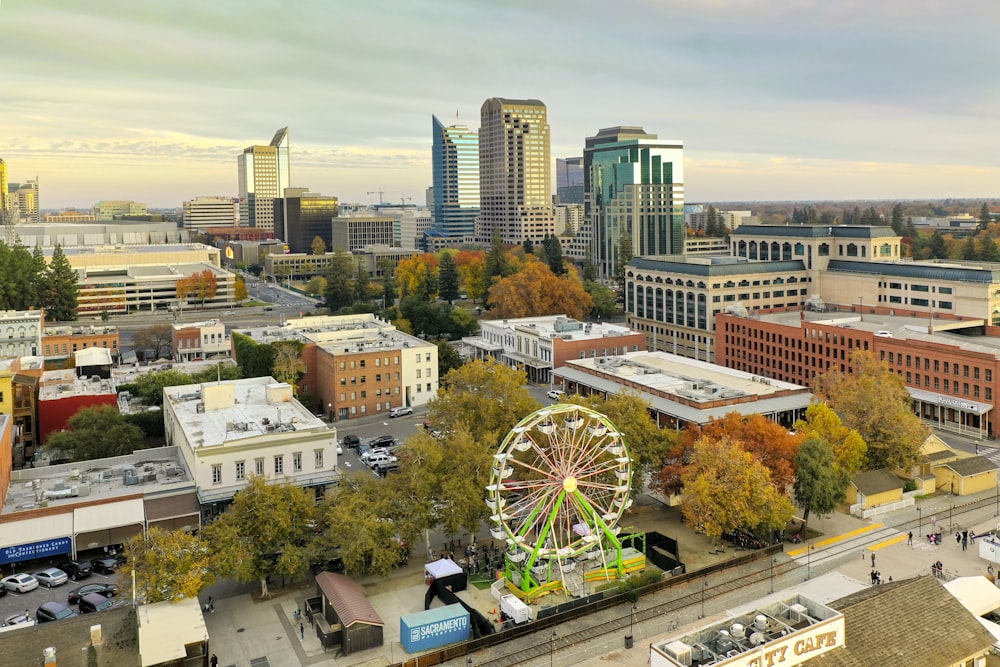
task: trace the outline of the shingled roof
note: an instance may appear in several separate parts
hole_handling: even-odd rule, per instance
[[[868,667],[872,665],[920,665],[924,667],[946,667],[986,653],[994,641],[992,635],[935,578],[929,575],[871,587],[828,604],[845,615],[845,646],[809,660],[808,667]]]
[[[341,624],[346,628],[358,622],[373,625],[383,626],[384,622],[374,608],[362,589],[355,581],[344,575],[331,572],[324,572],[316,575],[315,580],[322,592],[333,608]]]
[[[896,489],[901,489],[904,485],[903,481],[896,477],[892,472],[887,469],[881,469],[861,472],[856,475],[853,481],[854,484],[861,493],[867,496],[873,495]]]
[[[946,467],[952,470],[959,475],[965,477],[995,470],[998,466],[989,459],[983,456],[975,456],[966,458],[959,459],[942,464],[942,467]]]

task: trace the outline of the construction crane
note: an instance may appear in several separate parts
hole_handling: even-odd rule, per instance
[[[401,199],[401,206],[404,207],[406,206],[406,202],[408,201],[412,201],[412,198],[407,196],[402,196]]]
[[[385,191],[381,189],[376,191],[368,191],[366,195],[378,194],[380,199],[379,205],[384,205],[384,197]]]

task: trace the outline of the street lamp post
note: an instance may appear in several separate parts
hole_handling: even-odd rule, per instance
[[[859,296],[859,318],[862,322],[863,320],[863,296]]]
[[[807,546],[807,580],[811,579],[811,553],[813,549],[813,545]]]
[[[702,582],[701,595],[701,613],[700,618],[705,618],[705,596],[707,588],[707,577],[705,577]]]
[[[557,636],[556,630],[552,630],[550,636],[550,667],[553,667],[554,655],[554,641]]]
[[[917,506],[918,512],[918,536],[922,538],[922,509],[919,505]],[[998,487],[998,493],[1000,493],[1000,487]]]
[[[332,422],[332,402],[328,402],[328,409],[327,413],[328,417],[328,422]]]
[[[774,594],[774,566],[776,562],[776,558],[771,558],[770,565],[770,593]]]

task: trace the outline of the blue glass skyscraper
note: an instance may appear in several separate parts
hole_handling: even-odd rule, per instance
[[[442,235],[455,238],[470,237],[474,234],[475,220],[480,211],[479,157],[479,134],[463,125],[445,126],[436,116],[432,116],[433,138],[432,158],[433,164],[433,194],[434,198],[433,229]]]

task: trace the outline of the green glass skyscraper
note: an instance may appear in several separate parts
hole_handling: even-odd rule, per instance
[[[480,207],[479,161],[479,134],[463,125],[445,126],[436,116],[432,116],[433,138],[432,158],[433,166],[433,212],[432,229],[442,235],[456,238],[471,237],[474,232],[475,218],[479,215]]]

